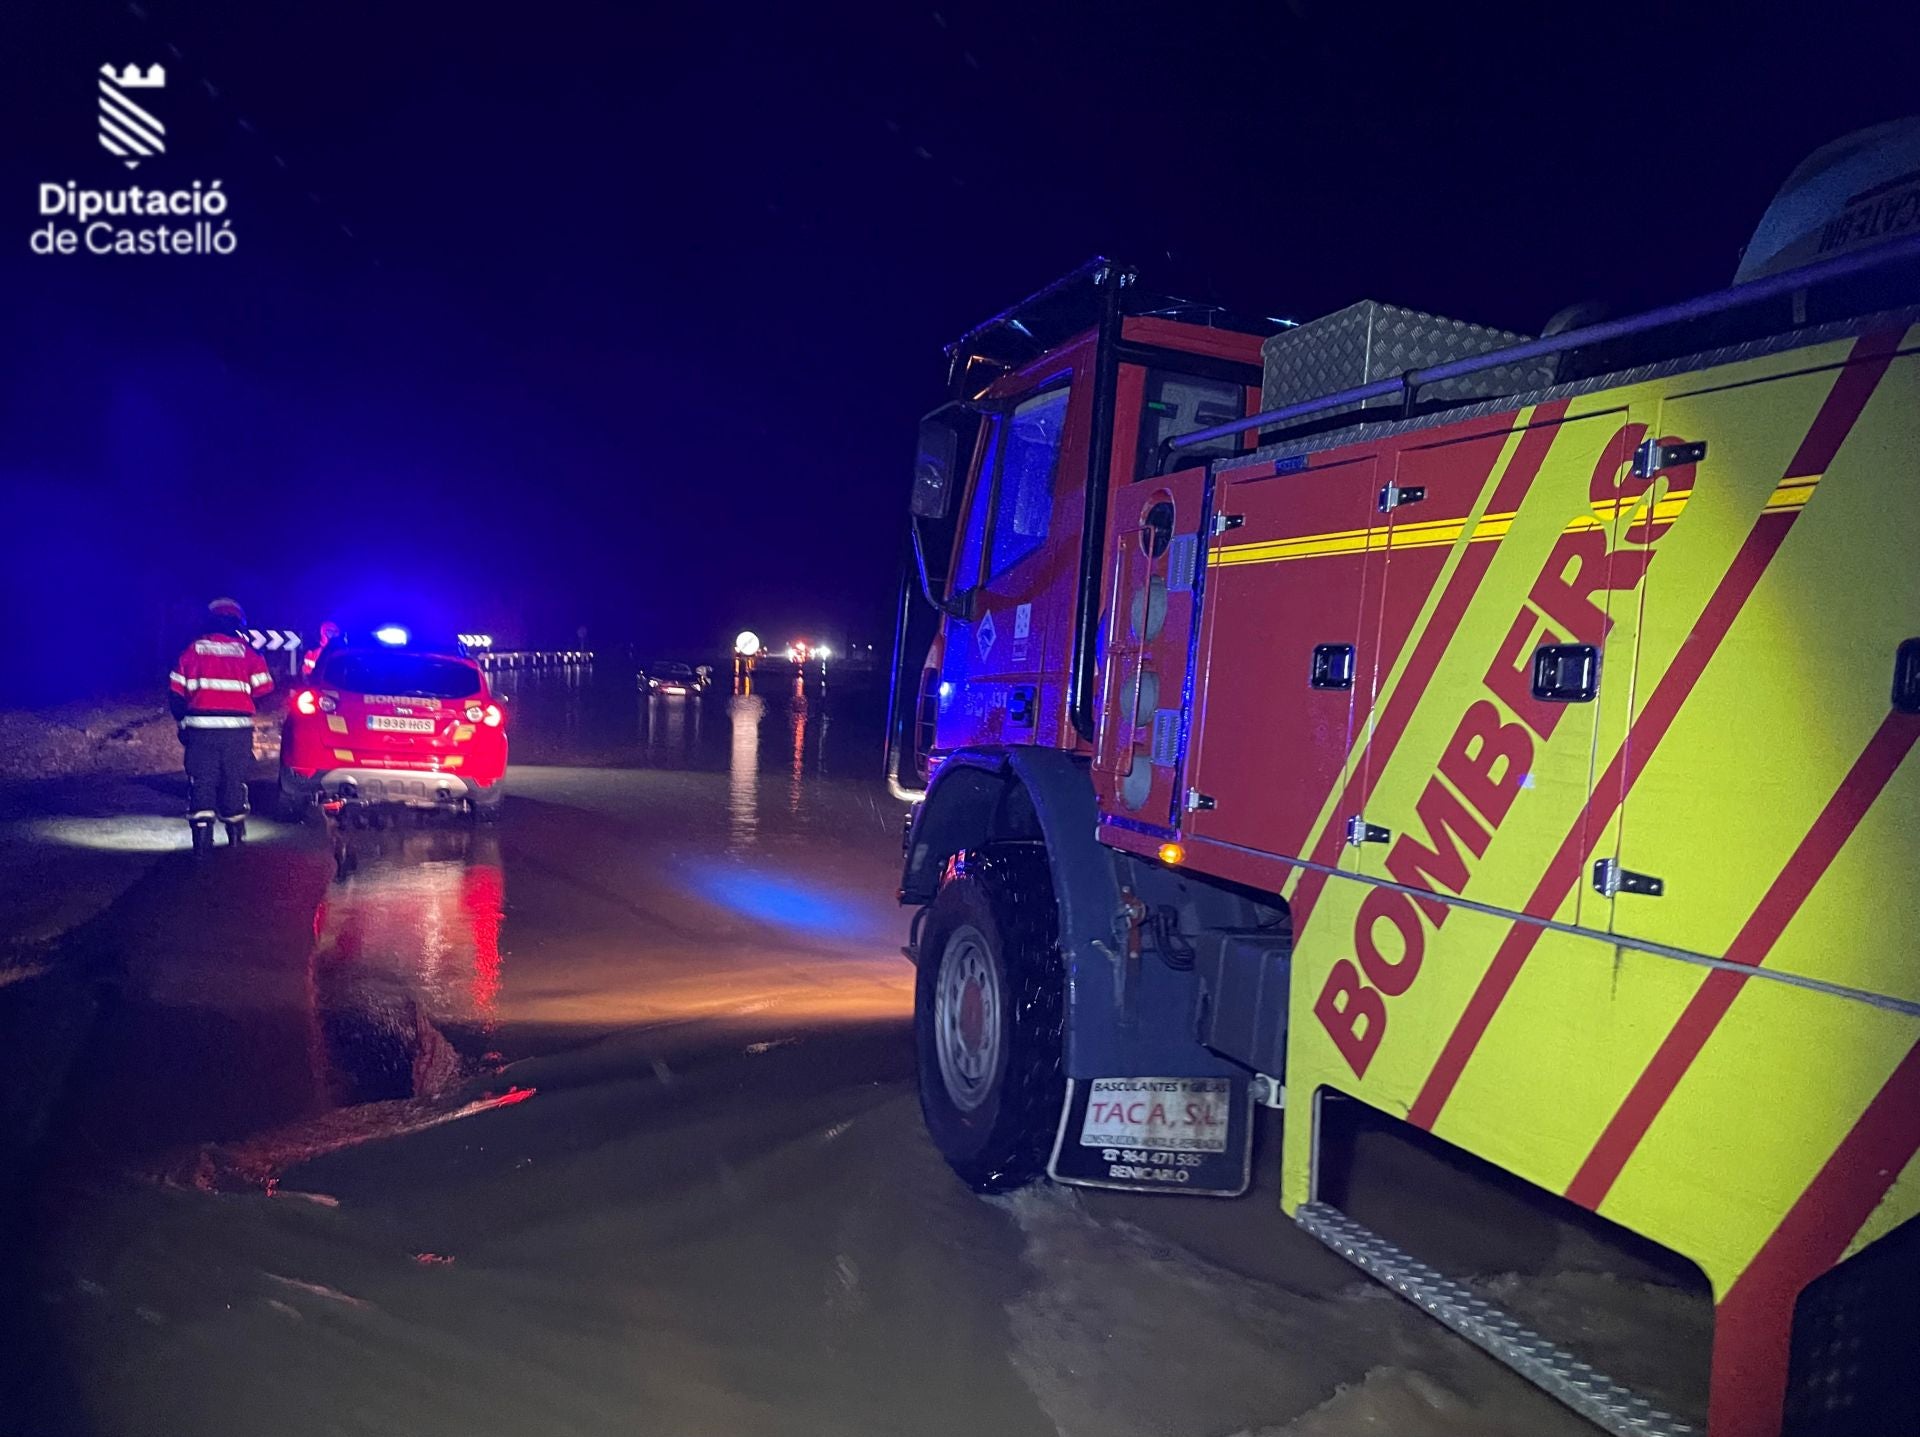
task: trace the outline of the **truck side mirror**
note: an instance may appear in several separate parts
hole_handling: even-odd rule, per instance
[[[959,459],[959,433],[953,421],[956,416],[950,405],[921,420],[909,511],[917,518],[943,519],[949,511]]]

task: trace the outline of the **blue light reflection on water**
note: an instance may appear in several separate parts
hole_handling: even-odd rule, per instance
[[[835,894],[814,884],[756,867],[721,861],[688,864],[688,875],[695,890],[709,900],[753,920],[811,935],[862,936],[871,924],[870,906]]]

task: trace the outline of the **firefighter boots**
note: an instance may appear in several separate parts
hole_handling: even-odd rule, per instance
[[[196,857],[205,857],[213,852],[213,830],[211,821],[196,821],[191,823],[192,843],[193,851]]]
[[[245,818],[237,820],[227,820],[224,824],[227,838],[228,846],[238,846],[243,842],[245,835]]]

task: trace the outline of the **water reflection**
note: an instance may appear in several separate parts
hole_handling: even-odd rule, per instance
[[[590,683],[578,687],[555,675],[526,674],[519,678],[511,738],[513,767],[523,772],[541,766],[624,768],[737,773],[742,765],[733,750],[741,740],[734,710],[720,707],[735,698],[758,699],[759,774],[780,786],[764,795],[769,803],[790,798],[796,758],[809,788],[829,772],[858,781],[877,771],[886,697],[884,687],[837,684],[829,690],[810,674],[800,685],[784,666],[778,674],[763,671],[701,694],[644,696],[636,693],[631,672],[597,674]],[[769,812],[761,811],[759,840],[765,842]],[[811,799],[803,798],[798,809],[804,814]]]
[[[703,728],[704,702],[700,694],[684,695],[642,694],[639,698],[639,730],[642,740],[650,750],[660,751],[693,749],[699,746]]]
[[[448,1029],[464,1032],[484,1049],[496,1023],[502,973],[504,878],[497,836],[491,828],[438,822],[418,827],[404,817],[398,827],[335,831],[337,876],[315,912],[309,965],[311,1048],[315,1075],[332,1105],[439,1093],[462,1075],[463,1065],[447,1036]]]
[[[790,811],[797,813],[800,809],[805,783],[805,741],[809,710],[804,678],[797,675],[793,681],[793,688],[789,711],[793,735],[791,780],[789,788]]]
[[[728,709],[731,726],[731,742],[728,772],[728,851],[737,852],[752,847],[756,840],[758,827],[758,771],[759,729],[765,714],[766,700],[752,692],[749,680],[741,690],[729,698]]]

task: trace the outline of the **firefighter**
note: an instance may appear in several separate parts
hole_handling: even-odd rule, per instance
[[[302,677],[310,676],[316,668],[319,659],[329,645],[339,637],[341,632],[339,624],[329,620],[322,623],[319,628],[319,642],[303,654],[300,669]]]
[[[246,779],[252,756],[252,729],[257,700],[272,689],[272,679],[262,659],[241,636],[246,619],[237,601],[221,597],[209,605],[203,631],[180,655],[170,676],[170,707],[180,727],[189,787],[189,819],[196,856],[209,853],[213,845],[212,830],[216,816],[224,823],[230,847],[243,841],[248,807]]]

